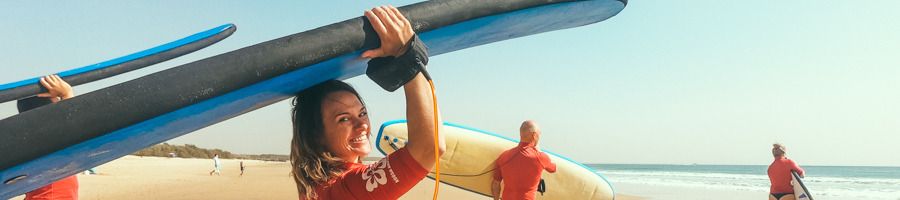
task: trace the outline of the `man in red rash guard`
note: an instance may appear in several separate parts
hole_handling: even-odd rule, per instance
[[[777,143],[773,145],[772,152],[775,159],[768,169],[768,175],[771,183],[769,199],[772,200],[795,200],[793,187],[791,183],[792,178],[791,171],[796,171],[801,177],[805,175],[804,170],[798,166],[795,162],[785,157],[786,151],[784,145]]]
[[[502,191],[502,199],[515,200],[531,200],[535,199],[536,191],[540,180],[542,171],[545,170],[552,173],[556,171],[556,165],[552,163],[548,155],[538,150],[537,146],[540,136],[540,131],[537,124],[529,120],[522,123],[520,130],[520,142],[517,146],[502,153],[499,158],[495,161],[496,169],[492,186],[492,194],[495,200],[500,199],[501,187],[501,180],[503,184]]]
[[[52,103],[54,103],[74,97],[74,93],[70,85],[57,75],[51,75],[40,78],[40,84],[49,91],[48,92],[39,94],[35,97],[23,99],[17,101],[17,106],[20,113]],[[62,179],[32,191],[26,193],[25,200],[78,200],[78,178],[74,175]]]

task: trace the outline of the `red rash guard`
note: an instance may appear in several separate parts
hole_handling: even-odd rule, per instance
[[[498,165],[493,178],[498,181],[503,180],[502,199],[514,199],[533,200],[535,197],[535,192],[540,181],[542,171],[545,170],[552,173],[556,171],[556,165],[552,163],[548,155],[539,151],[531,143],[519,143],[519,145],[502,153],[494,164]]]
[[[27,193],[26,194],[25,200],[78,200],[78,182],[77,177],[73,175],[32,191]]]
[[[319,199],[397,199],[408,191],[424,178],[429,171],[425,169],[417,162],[413,158],[406,148],[401,149],[389,155],[375,163],[367,165],[356,163],[346,163],[347,170],[338,177],[332,179],[326,184],[318,186],[316,190]]]
[[[796,163],[791,160],[784,157],[780,157],[775,159],[768,169],[768,175],[771,183],[770,192],[771,194],[784,193],[794,193],[793,187],[791,183],[792,178],[791,171],[796,171],[802,176],[805,174],[803,169],[799,167]]]

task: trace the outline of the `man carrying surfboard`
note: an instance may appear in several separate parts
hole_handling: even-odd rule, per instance
[[[501,199],[501,182],[503,183],[502,192],[502,199],[517,200],[531,200],[535,199],[536,191],[541,178],[541,173],[545,170],[551,173],[556,172],[556,165],[552,162],[547,154],[539,150],[537,146],[540,136],[540,130],[536,123],[530,120],[525,120],[520,127],[520,142],[517,146],[502,153],[495,162],[496,168],[492,185],[492,195],[495,200]]]
[[[785,157],[786,151],[785,146],[779,143],[773,144],[772,153],[775,159],[770,165],[768,169],[768,175],[771,183],[769,200],[795,200],[794,189],[791,183],[792,177],[791,171],[796,171],[801,177],[806,175],[805,174],[804,170],[798,166],[798,164]]]
[[[38,94],[36,96],[23,99],[17,101],[17,106],[20,113],[46,105],[68,99],[74,97],[74,93],[70,85],[57,75],[48,75],[40,78],[39,82],[43,87],[47,89],[47,92]],[[72,175],[42,187],[26,193],[25,200],[78,200],[78,181],[76,175]]]

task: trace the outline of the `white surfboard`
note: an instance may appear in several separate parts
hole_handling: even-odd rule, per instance
[[[792,185],[794,190],[794,194],[797,200],[813,200],[807,188],[801,179],[802,179],[796,171],[791,171],[792,177]]]
[[[440,132],[445,138],[446,150],[441,159],[441,182],[455,187],[486,196],[491,196],[491,184],[495,165],[494,161],[502,152],[517,145],[518,141],[488,132],[446,122]],[[544,150],[557,165],[557,173],[544,172],[542,176],[546,183],[547,192],[536,194],[536,199],[611,200],[615,199],[615,193],[611,184],[602,176],[595,171],[577,162],[554,153]],[[377,149],[386,155],[406,145],[407,139],[407,127],[405,119],[383,123],[377,137]],[[430,173],[428,177],[433,177],[434,173]]]

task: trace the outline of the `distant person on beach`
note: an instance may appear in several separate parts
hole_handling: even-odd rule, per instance
[[[527,119],[520,127],[520,141],[518,145],[502,153],[495,161],[496,169],[491,187],[492,196],[496,200],[501,199],[501,188],[502,190],[502,199],[531,200],[535,199],[542,172],[545,170],[551,173],[556,172],[556,166],[551,160],[547,154],[540,151],[537,146],[540,136],[541,131],[535,122]]]
[[[366,107],[356,90],[350,85],[338,80],[329,80],[310,87],[298,93],[294,99],[291,114],[293,124],[293,137],[291,143],[291,165],[300,199],[397,199],[406,193],[422,180],[435,165],[435,156],[442,154],[445,147],[442,135],[435,139],[434,133],[440,118],[436,116],[431,88],[423,73],[415,69],[423,69],[427,63],[427,50],[415,34],[409,21],[394,6],[382,6],[365,11],[364,20],[368,20],[380,40],[380,47],[364,51],[361,56],[370,59],[368,69],[388,69],[401,68],[398,72],[411,72],[405,76],[398,76],[397,84],[404,88],[409,144],[374,163],[363,164],[361,160],[371,152],[371,125]]]
[[[240,164],[240,175],[241,177],[244,173],[245,167],[243,163],[243,161],[241,161]]]
[[[214,168],[210,173],[209,171],[210,176],[214,174],[219,175],[221,175],[221,163],[219,159],[219,155],[217,154],[215,154],[213,158],[214,164]]]
[[[791,171],[795,171],[802,177],[806,175],[804,171],[797,163],[785,157],[786,151],[786,147],[779,143],[773,144],[772,153],[774,157],[774,161],[770,165],[768,169],[768,175],[771,183],[769,200],[795,200],[793,187],[791,183],[792,179]]]
[[[88,175],[96,175],[97,173],[95,169],[96,168],[90,168],[84,172],[83,173],[83,174]]]
[[[70,85],[57,75],[49,75],[41,78],[39,82],[48,91],[37,95],[37,96],[19,100],[17,102],[17,106],[20,113],[46,105],[69,99],[74,97],[74,93]],[[78,200],[78,181],[76,176],[72,175],[32,191],[26,193],[25,200]]]

